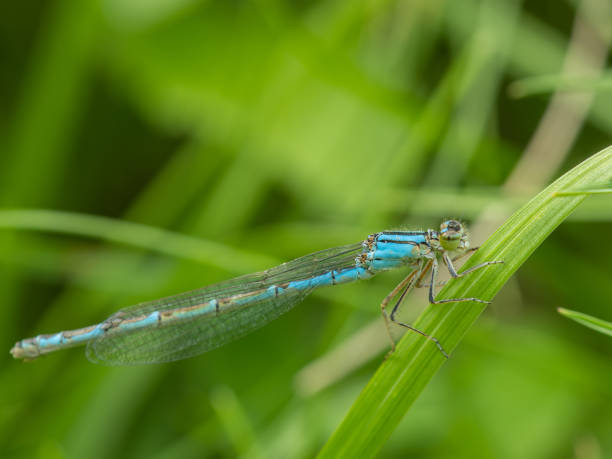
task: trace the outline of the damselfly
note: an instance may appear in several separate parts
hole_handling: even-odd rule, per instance
[[[420,334],[435,343],[444,356],[448,356],[436,338],[396,319],[397,312],[407,293],[429,276],[429,302],[433,304],[470,301],[489,303],[478,298],[462,298],[435,300],[435,290],[440,259],[446,266],[451,276],[457,278],[499,261],[484,262],[458,274],[453,264],[458,258],[476,250],[470,248],[467,231],[459,221],[450,220],[442,223],[439,231],[385,231],[373,234],[360,243],[328,249],[305,256],[259,273],[250,274],[196,290],[158,300],[143,303],[119,311],[101,323],[80,329],[38,336],[17,342],[10,352],[16,358],[33,359],[42,354],[87,343],[87,357],[93,362],[112,365],[141,364],[167,362],[191,357],[223,345],[273,320],[302,300],[316,288],[341,284],[372,277],[379,272],[399,268],[410,268],[409,275],[382,301],[381,310],[394,348],[389,323],[393,322]],[[399,295],[389,315],[385,307]]]

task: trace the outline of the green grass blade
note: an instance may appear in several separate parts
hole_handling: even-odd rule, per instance
[[[609,91],[612,87],[612,77],[608,71],[604,75],[598,76],[587,76],[547,75],[525,78],[511,83],[508,89],[509,93],[514,97],[519,98],[561,91],[573,92],[582,91],[605,90]]]
[[[608,194],[612,194],[612,187],[608,185],[606,185],[599,187],[590,187],[582,189],[568,190],[557,192],[555,196],[570,196],[587,195]]]
[[[277,261],[265,256],[236,249],[219,243],[174,232],[153,226],[100,216],[44,209],[16,209],[14,210],[0,210],[0,229],[5,228],[48,232],[89,237],[132,246],[180,258],[192,260],[221,268],[233,272],[243,272],[246,268],[259,269],[273,265]]]
[[[582,313],[576,311],[570,310],[563,308],[558,308],[557,311],[564,316],[579,323],[580,324],[604,334],[612,337],[612,322],[605,321],[601,319]]]
[[[554,193],[570,188],[584,187],[608,181],[612,173],[612,147],[608,147],[577,166],[557,180],[511,216],[481,247],[465,264],[465,268],[489,260],[503,260],[504,264],[496,265],[477,271],[463,279],[451,280],[437,298],[475,297],[491,300],[509,278],[545,239],[587,196],[558,197]],[[357,457],[372,457],[378,452],[422,390],[446,360],[433,344],[414,333],[406,333],[398,345],[395,353],[382,364],[351,408],[344,420],[320,452],[320,458]],[[478,303],[456,303],[428,307],[415,324],[421,330],[439,339],[447,351],[452,352],[486,306]]]

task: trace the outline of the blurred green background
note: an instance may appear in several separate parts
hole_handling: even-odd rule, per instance
[[[190,360],[148,367],[110,368],[90,364],[80,349],[56,353],[27,364],[13,360],[7,352],[18,339],[98,323],[119,308],[265,268],[317,250],[362,240],[370,232],[394,228],[435,228],[444,217],[458,217],[471,223],[476,244],[483,241],[510,213],[551,180],[610,143],[612,131],[612,77],[606,67],[612,30],[612,8],[607,0],[562,1],[326,0],[313,1],[71,0],[2,3],[0,18],[0,338],[4,351],[0,371],[0,447],[4,458],[219,458],[224,457],[311,458],[324,444],[388,350],[378,304],[403,275],[393,272],[370,281],[317,292],[287,315],[237,342]],[[608,197],[592,197],[540,247],[498,297],[417,402],[381,452],[380,457],[612,458],[612,340],[557,315],[558,305],[612,320],[611,204]],[[415,292],[401,315],[408,322],[427,304],[424,292]]]

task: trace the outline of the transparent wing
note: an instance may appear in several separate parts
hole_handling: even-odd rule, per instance
[[[244,335],[262,326],[290,309],[307,295],[310,290],[292,292],[280,298],[273,298],[248,305],[212,316],[178,322],[158,328],[142,329],[126,333],[112,333],[90,343],[87,348],[87,357],[93,362],[114,365],[130,365],[169,362],[194,356],[223,345]]]
[[[160,326],[126,331],[114,326],[103,336],[89,343],[87,347],[87,357],[93,362],[114,365],[123,365],[167,362],[194,356],[225,344],[254,330],[283,314],[309,294],[312,289],[290,291],[280,296],[252,302],[233,308],[221,309],[218,315],[205,315],[182,321],[176,321]],[[162,299],[144,303],[121,310],[106,321],[118,323],[124,320],[147,315],[157,311],[164,311],[206,303],[213,299],[220,299],[263,289],[296,280],[308,279],[326,272],[354,266],[356,256],[363,251],[361,243],[324,250],[308,255],[259,273],[250,274],[192,291]]]

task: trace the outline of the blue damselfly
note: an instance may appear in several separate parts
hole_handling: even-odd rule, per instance
[[[101,323],[80,329],[38,336],[20,341],[10,350],[15,358],[32,359],[49,352],[87,343],[87,357],[93,362],[114,365],[158,363],[188,358],[215,348],[244,335],[283,314],[317,288],[367,279],[382,271],[400,268],[409,268],[409,275],[382,301],[381,308],[394,349],[389,323],[396,323],[417,333],[434,342],[444,356],[449,357],[436,338],[396,319],[396,315],[403,300],[411,288],[422,286],[424,278],[429,277],[429,302],[433,304],[471,301],[488,303],[478,298],[462,298],[435,300],[435,290],[440,260],[447,267],[451,276],[457,278],[499,261],[491,261],[479,264],[458,274],[452,262],[474,250],[469,245],[469,238],[465,227],[455,219],[442,223],[439,231],[388,231],[372,234],[359,243],[323,250],[280,265],[262,272],[246,275],[210,286],[158,300],[143,303],[119,311]],[[398,297],[390,313],[385,309],[395,297]]]

